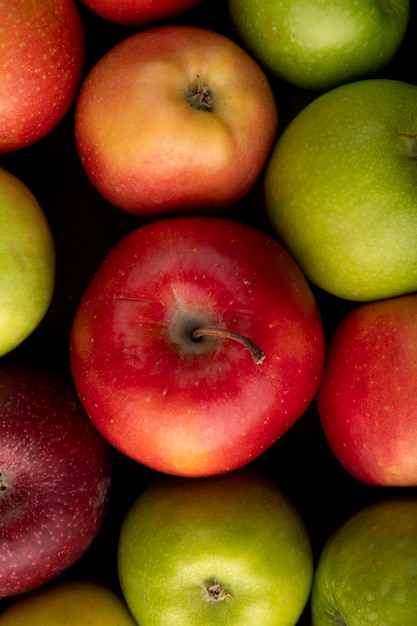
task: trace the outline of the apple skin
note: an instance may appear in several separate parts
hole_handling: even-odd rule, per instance
[[[320,96],[306,106],[286,128],[276,144],[266,169],[264,184],[268,216],[278,238],[294,256],[307,278],[324,290],[338,297],[355,301],[372,301],[403,295],[417,290],[417,195],[415,154],[417,149],[417,86],[394,80],[369,79],[340,86]]]
[[[124,519],[121,529],[118,550],[118,566],[121,589],[132,614],[140,626],[170,626],[175,623],[184,626],[216,626],[220,624],[231,626],[295,626],[305,606],[312,586],[313,564],[311,545],[304,522],[292,503],[276,484],[260,474],[247,470],[238,470],[227,475],[195,479],[166,477],[154,483],[139,495]]]
[[[55,578],[82,556],[98,533],[107,510],[111,477],[111,448],[95,429],[82,408],[72,384],[54,374],[31,367],[10,364],[0,367],[0,519],[0,598],[14,596],[34,589]]]
[[[352,4],[351,0],[340,0],[336,3],[331,0],[236,0],[228,0],[229,12],[236,32],[243,44],[260,63],[279,78],[300,88],[311,90],[327,90],[341,84],[368,77],[384,67],[395,55],[405,35],[409,20],[410,0],[357,0]]]
[[[112,22],[128,26],[144,26],[159,21],[165,21],[181,14],[199,4],[200,0],[95,0],[80,0],[86,7],[101,17]]]
[[[415,591],[417,586],[417,499],[411,496],[386,499],[370,505],[355,514],[337,529],[327,542],[319,559],[315,574],[311,598],[312,616],[312,626],[323,626],[371,624],[378,626],[415,626],[417,611],[417,596]]]
[[[332,450],[345,469],[356,478],[366,483],[385,486],[417,486],[417,410],[415,404],[417,393],[417,293],[384,301],[363,304],[350,311],[340,323],[329,343],[324,371],[317,397],[318,408],[324,432]]]
[[[0,357],[14,349],[31,334],[43,318],[49,307],[53,295],[55,279],[55,242],[45,214],[34,196],[23,182],[5,169],[0,168],[0,227],[1,231],[0,246],[0,290],[1,294],[0,317]]]
[[[70,336],[70,361],[74,381],[83,405],[99,431],[121,452],[145,465],[170,474],[197,476],[227,472],[246,464],[274,443],[304,412],[314,396],[320,380],[324,358],[323,329],[316,302],[308,284],[292,258],[274,239],[258,229],[233,220],[217,217],[184,216],[164,219],[139,227],[115,246],[101,265],[78,306]],[[248,338],[266,352],[266,359],[256,364],[249,351],[236,341],[210,336],[194,342],[191,332],[200,327],[225,328]]]
[[[259,176],[275,140],[278,122],[278,113],[273,93],[265,75],[255,61],[234,42],[221,34],[202,28],[191,26],[168,25],[153,28],[134,34],[118,44],[99,60],[86,77],[77,100],[75,124],[76,143],[82,164],[91,182],[109,202],[128,212],[147,217],[158,217],[198,211],[218,211],[235,203],[249,191]]]
[[[114,590],[104,585],[92,581],[77,579],[54,583],[31,592],[15,599],[12,603],[0,616],[0,626],[137,626],[123,600]]]
[[[0,47],[2,51],[0,66],[0,90],[2,95],[0,103],[0,153],[15,151],[36,142],[50,132],[62,119],[74,101],[81,81],[85,55],[85,37],[83,23],[73,0],[0,0]]]

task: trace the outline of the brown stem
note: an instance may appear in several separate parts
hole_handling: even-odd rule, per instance
[[[199,328],[191,332],[191,338],[195,341],[204,336],[208,335],[232,339],[240,343],[249,350],[255,363],[258,364],[264,360],[266,355],[259,347],[246,337],[238,333],[231,331],[209,327]]]

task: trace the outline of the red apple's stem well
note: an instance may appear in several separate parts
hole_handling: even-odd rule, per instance
[[[194,342],[206,335],[213,336],[235,340],[240,343],[249,350],[255,363],[258,364],[264,360],[266,355],[259,347],[246,337],[238,333],[223,329],[219,329],[211,327],[199,328],[191,332],[191,337]]]

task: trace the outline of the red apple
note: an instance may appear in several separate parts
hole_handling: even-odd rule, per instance
[[[129,37],[112,48],[92,69],[84,81],[77,101],[75,125],[76,141],[81,161],[92,183],[109,202],[131,213],[151,217],[201,210],[219,210],[236,202],[250,190],[261,172],[272,147],[276,135],[278,114],[273,94],[265,75],[255,61],[234,42],[221,34],[197,27],[169,25],[145,30]]]
[[[306,280],[293,259],[280,244],[260,230],[233,220],[217,217],[186,216],[160,220],[140,227],[125,237],[111,250],[88,287],[79,305],[71,332],[70,351],[74,381],[84,407],[98,429],[122,453],[145,465],[166,473],[188,476],[203,476],[229,472],[254,459],[275,442],[304,413],[318,388],[324,357],[323,331],[316,302]]]
[[[417,294],[381,301],[377,301],[356,307],[342,320],[330,342],[324,374],[318,394],[318,406],[324,431],[332,450],[345,469],[359,480],[369,484],[387,486],[417,486]]]
[[[80,0],[84,5],[99,16],[112,22],[129,26],[143,26],[158,21],[167,20],[184,12],[190,9],[198,4],[200,0],[97,0]]]
[[[4,364],[0,368],[0,598],[16,595],[34,589],[56,577],[76,561],[87,549],[98,532],[107,510],[111,473],[111,448],[93,426],[83,410],[72,384],[57,375],[32,368]]]
[[[79,13],[73,0],[0,0],[0,93],[0,152],[4,153],[20,149],[37,141],[53,129],[63,117],[75,99],[82,76],[85,53],[84,29]]]

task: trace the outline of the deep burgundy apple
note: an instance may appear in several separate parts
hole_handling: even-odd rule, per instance
[[[366,483],[385,486],[417,486],[417,294],[356,306],[342,321],[330,341],[325,369],[318,394],[318,407],[325,434],[334,453],[345,469],[358,479]]]
[[[139,227],[123,239],[111,250],[88,287],[79,305],[71,332],[70,353],[74,382],[86,410],[100,432],[120,451],[145,465],[166,473],[189,476],[211,475],[231,471],[254,459],[275,442],[304,412],[315,394],[320,379],[324,356],[323,330],[316,302],[306,280],[293,259],[278,242],[256,228],[226,218],[189,216],[165,219]]]
[[[75,99],[82,76],[85,54],[85,39],[83,23],[73,0],[0,0],[0,152],[10,152],[31,144],[42,138],[55,127],[64,116]]]
[[[198,4],[201,0],[123,0],[123,3],[119,0],[80,0],[84,5],[103,18],[115,23],[122,24],[128,26],[143,26],[158,21],[165,21],[190,9]]]
[[[30,367],[3,364],[0,368],[0,598],[16,595],[34,589],[56,577],[76,561],[88,548],[100,528],[107,510],[111,477],[111,448],[94,427],[82,408],[72,384],[57,375]]]
[[[232,40],[216,32],[191,26],[166,25],[141,31],[122,41],[106,53],[91,70],[82,85],[76,106],[75,129],[77,149],[84,168],[93,185],[112,204],[131,213],[149,217],[158,217],[204,210],[218,211],[238,201],[250,190],[259,176],[272,148],[278,124],[278,114],[273,92],[263,71],[249,55]]]

